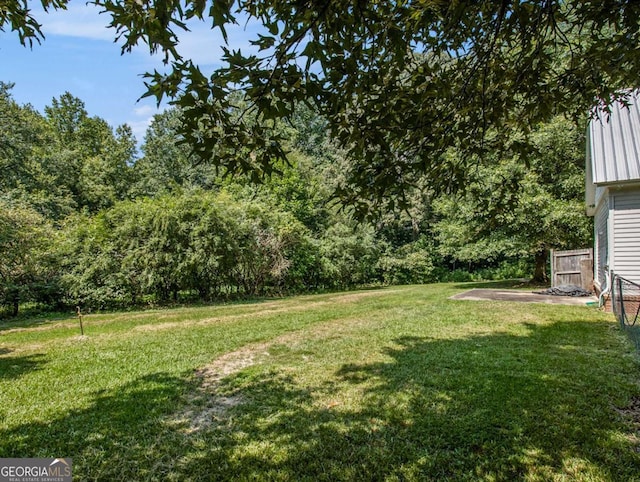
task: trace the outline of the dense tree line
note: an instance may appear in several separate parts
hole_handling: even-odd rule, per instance
[[[274,162],[274,173],[257,184],[254,176],[225,177],[210,164],[194,163],[180,133],[182,113],[175,107],[155,116],[137,153],[136,141],[127,125],[112,128],[102,119],[88,115],[81,100],[67,93],[52,101],[42,114],[13,100],[10,84],[0,84],[0,221],[0,302],[10,314],[16,314],[21,303],[34,302],[51,307],[115,308],[134,305],[284,294],[323,289],[339,289],[374,283],[392,284],[531,275],[543,276],[548,249],[582,247],[590,242],[589,222],[583,213],[583,130],[560,116],[536,127],[526,155],[519,149],[496,151],[490,165],[479,159],[466,187],[454,196],[437,195],[426,180],[418,179],[406,193],[406,206],[384,209],[367,222],[356,222],[331,194],[343,190],[354,165],[328,134],[324,120],[308,109],[297,109],[289,123],[274,123],[273,135],[287,140],[288,162]],[[453,149],[447,153],[455,164],[460,153]],[[252,153],[246,149],[247,162],[252,162]],[[364,196],[358,202],[372,202]]]

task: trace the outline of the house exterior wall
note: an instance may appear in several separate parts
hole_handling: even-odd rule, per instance
[[[594,284],[597,290],[605,289],[607,268],[620,276],[636,283],[640,284],[640,89],[627,92],[628,98],[622,102],[613,102],[607,111],[602,105],[596,109],[594,117],[589,124],[587,135],[585,190],[585,198],[587,215],[594,216]]]
[[[603,289],[605,283],[606,267],[609,263],[608,257],[609,251],[609,204],[608,196],[605,197],[601,196],[595,212],[594,221],[594,283],[599,291]]]
[[[609,199],[610,209],[610,232],[612,236],[610,244],[612,250],[609,254],[611,262],[610,267],[616,274],[636,283],[640,283],[640,185],[633,189],[617,190],[611,190]]]

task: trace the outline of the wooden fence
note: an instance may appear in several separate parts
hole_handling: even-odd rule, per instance
[[[572,285],[576,285],[588,290],[593,290],[593,249],[579,249],[581,250],[559,251],[551,250],[551,276],[552,286]]]

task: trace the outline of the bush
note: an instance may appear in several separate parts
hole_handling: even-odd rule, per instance
[[[384,283],[389,284],[419,284],[432,282],[436,280],[434,266],[431,254],[427,249],[411,244],[398,249],[395,253],[381,257],[379,265],[381,270]]]
[[[47,220],[30,207],[13,205],[0,201],[0,304],[12,317],[18,314],[20,304],[26,302],[49,302],[52,294],[58,292],[57,271],[50,252],[55,235],[53,228]]]
[[[343,222],[339,222],[328,228],[321,240],[319,248],[321,260],[323,284],[329,288],[345,288],[370,283],[379,279],[378,272],[378,262],[381,252],[380,245],[376,242],[373,231],[370,227],[359,225],[351,226]]]
[[[63,281],[69,303],[98,308],[137,304],[143,299],[164,303],[178,300],[179,293],[185,293],[205,301],[224,296],[246,295],[253,296],[303,289],[308,281],[318,277],[318,248],[309,238],[307,229],[289,213],[282,212],[256,202],[238,202],[225,195],[197,192],[178,196],[169,196],[132,202],[122,202],[92,218],[77,216],[65,230],[65,242],[60,249],[67,261]]]

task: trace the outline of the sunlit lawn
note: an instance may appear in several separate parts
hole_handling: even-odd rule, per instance
[[[518,480],[640,480],[640,414],[628,408],[640,397],[640,366],[634,348],[610,316],[592,308],[493,302],[451,301],[447,297],[465,288],[461,285],[431,285],[291,298],[260,303],[85,316],[85,338],[80,338],[77,320],[30,320],[17,323],[0,322],[0,457],[73,457],[76,480]]]

